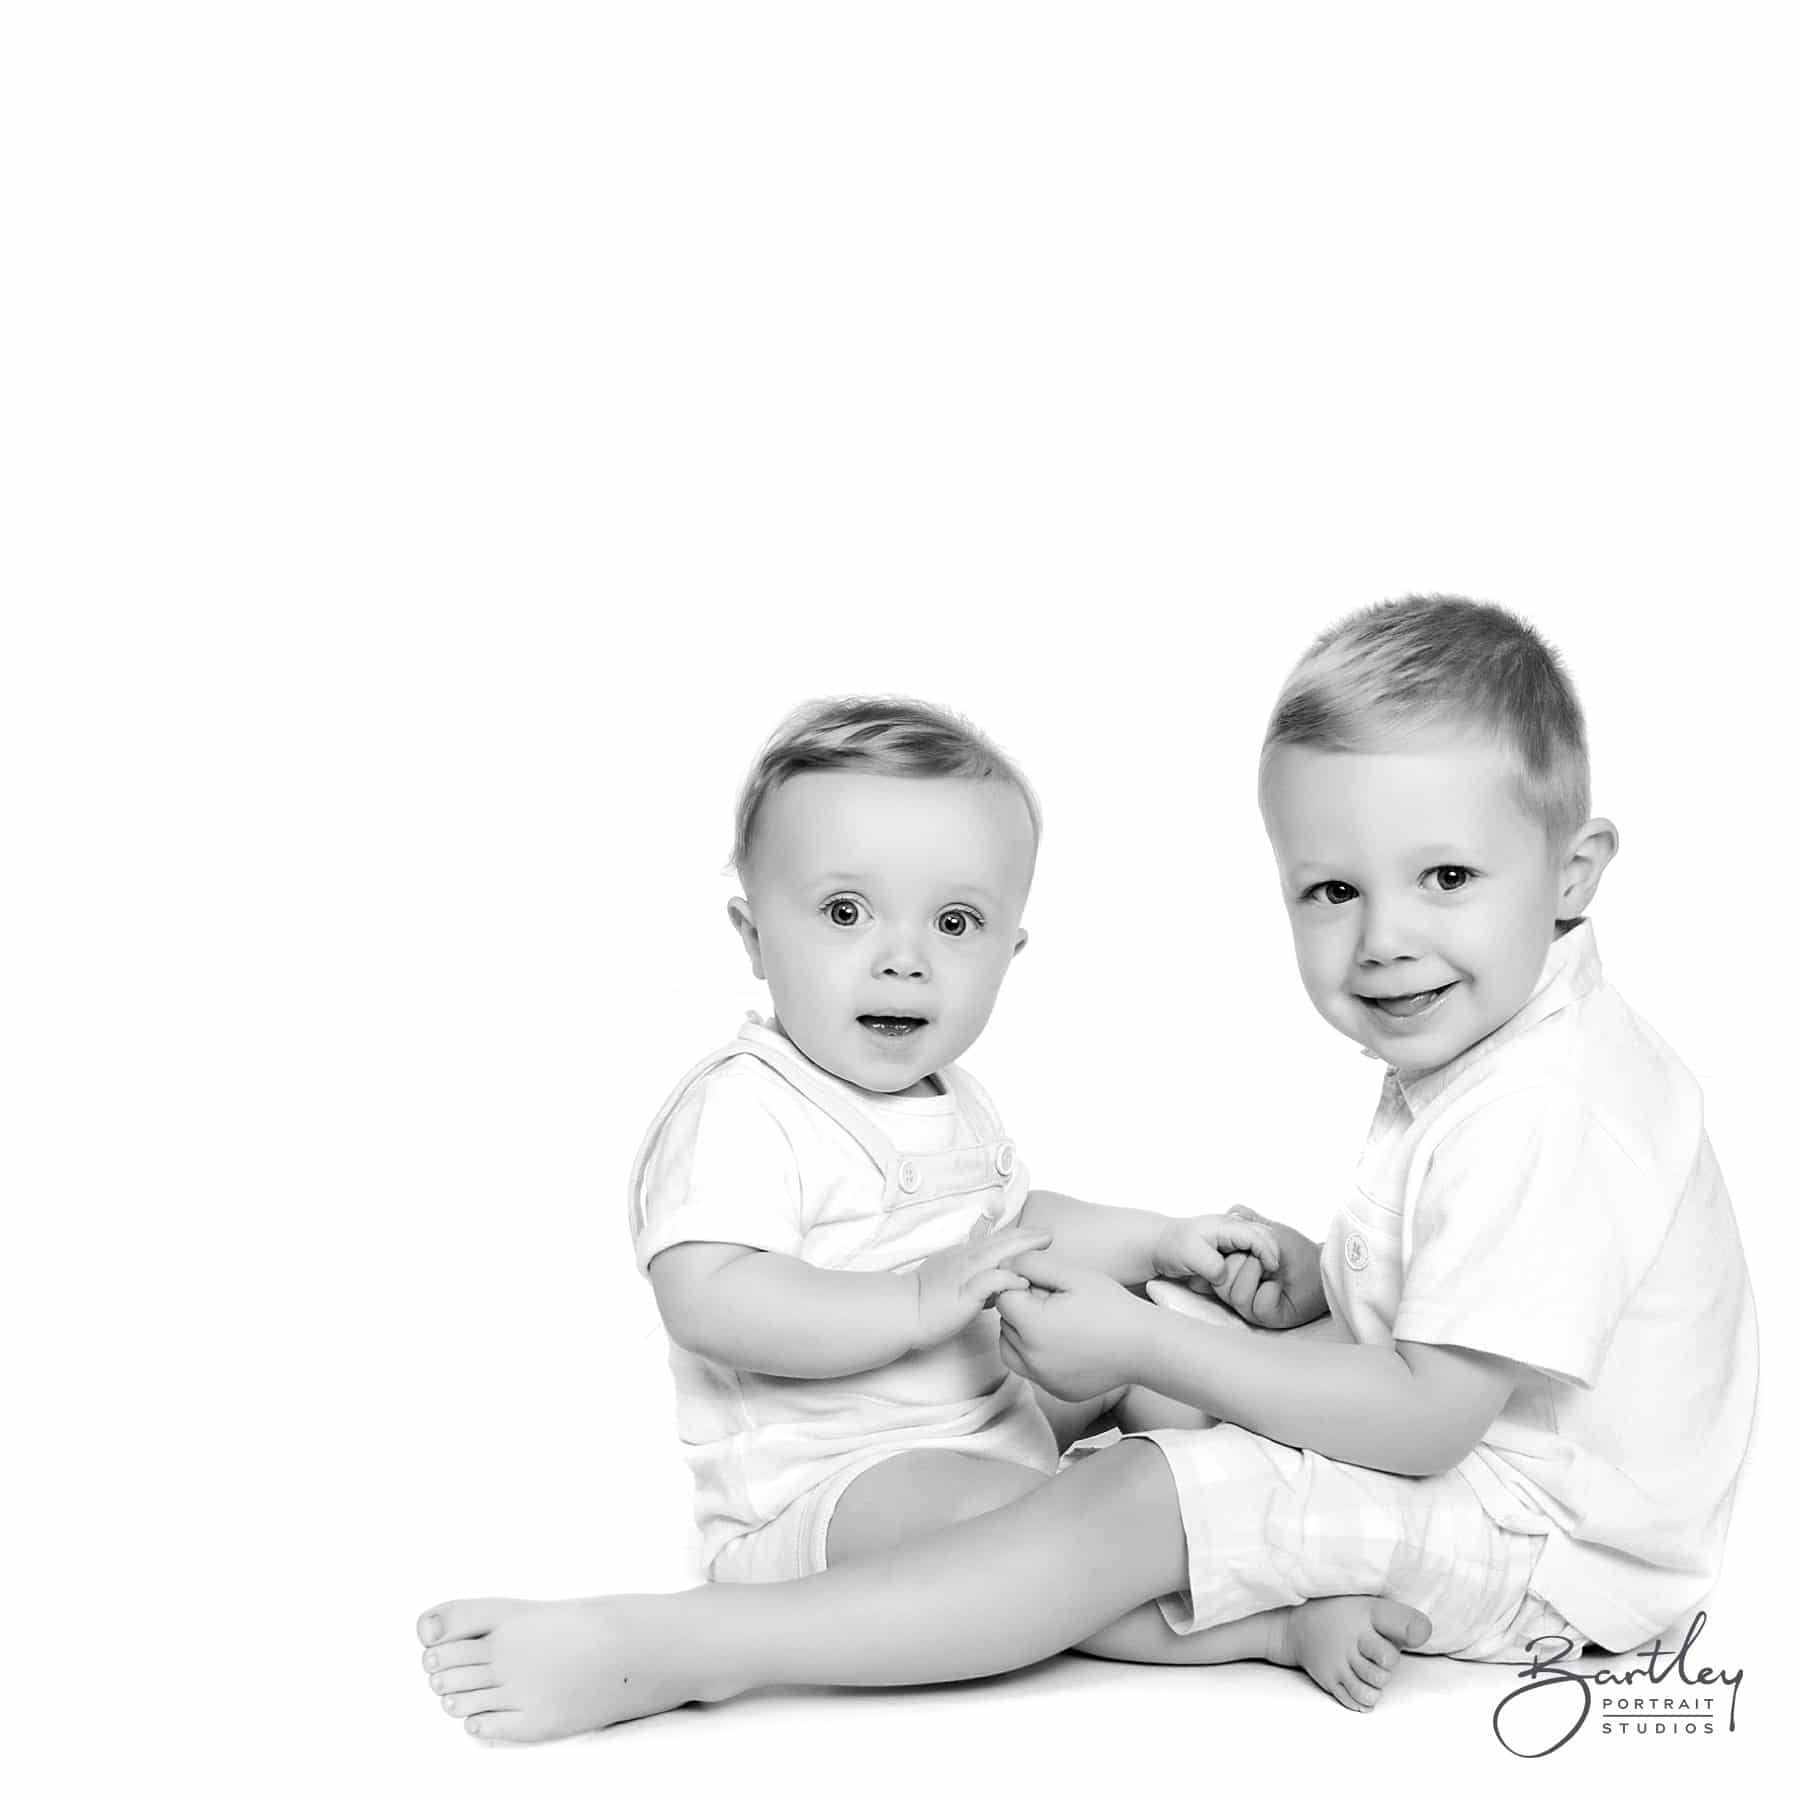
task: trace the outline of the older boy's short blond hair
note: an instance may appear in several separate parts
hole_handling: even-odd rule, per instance
[[[1004,779],[1018,790],[1027,808],[1035,844],[1041,836],[1041,814],[1034,792],[1016,765],[968,721],[950,711],[904,696],[860,696],[824,699],[805,704],[788,716],[766,743],[746,779],[738,801],[731,865],[741,873],[749,856],[758,814],[769,794],[793,776],[805,771],[838,770],[916,778]]]
[[[1318,637],[1286,680],[1264,737],[1263,762],[1281,744],[1340,751],[1396,749],[1420,730],[1469,724],[1489,731],[1511,749],[1518,762],[1518,792],[1522,805],[1558,841],[1579,828],[1589,818],[1589,769],[1584,720],[1574,688],[1560,657],[1527,622],[1497,606],[1449,596],[1413,596],[1368,607],[1338,622]]]

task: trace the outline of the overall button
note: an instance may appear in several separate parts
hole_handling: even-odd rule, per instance
[[[902,1192],[910,1195],[916,1193],[921,1185],[921,1175],[918,1165],[909,1159],[901,1163],[898,1172],[898,1184]]]
[[[1016,1153],[1014,1144],[1009,1140],[1003,1140],[996,1148],[994,1156],[994,1164],[996,1172],[1002,1179],[1009,1179],[1013,1173],[1016,1166]]]
[[[1370,1261],[1370,1251],[1366,1240],[1359,1234],[1352,1233],[1346,1239],[1344,1245],[1344,1260],[1349,1269],[1354,1272],[1359,1272],[1366,1268]]]

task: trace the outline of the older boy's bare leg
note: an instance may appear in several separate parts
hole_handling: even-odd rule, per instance
[[[1049,1479],[1045,1473],[1017,1464],[946,1450],[916,1450],[892,1456],[866,1470],[844,1492],[834,1509],[827,1539],[827,1562],[834,1569],[849,1561],[888,1550],[905,1541],[1007,1504]]]
[[[1185,1635],[1172,1631],[1155,1602],[1142,1606],[1075,1646],[1082,1653],[1113,1660],[1180,1665],[1208,1665],[1257,1659],[1304,1671],[1318,1686],[1349,1709],[1368,1711],[1376,1704],[1403,1651],[1425,1643],[1431,1622],[1410,1606],[1378,1596],[1346,1594],[1279,1608]]]
[[[765,1584],[718,1584],[677,1594],[544,1603],[469,1599],[444,1604],[419,1621],[428,1666],[446,1709],[482,1738],[524,1741],[561,1736],[774,1682],[874,1687],[965,1679],[1027,1665],[1087,1637],[1144,1602],[1185,1584],[1188,1564],[1180,1510],[1168,1463],[1155,1445],[1131,1441],[1085,1461],[1002,1508],[805,1580]]]

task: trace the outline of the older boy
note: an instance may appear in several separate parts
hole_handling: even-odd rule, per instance
[[[1402,1645],[1502,1658],[1545,1632],[1627,1649],[1666,1629],[1714,1579],[1755,1399],[1755,1325],[1742,1253],[1689,1075],[1603,981],[1585,913],[1618,841],[1610,822],[1589,818],[1581,715],[1559,663],[1528,627],[1497,609],[1437,598],[1378,606],[1323,635],[1288,680],[1265,741],[1261,796],[1307,991],[1321,1015],[1388,1065],[1381,1104],[1354,1188],[1321,1250],[1284,1227],[1276,1275],[1242,1270],[1225,1295],[1260,1325],[1287,1327],[1328,1311],[1336,1335],[1212,1331],[1046,1253],[1017,1258],[1034,1291],[1001,1296],[1006,1357],[1056,1393],[1074,1396],[1139,1381],[1231,1422],[1209,1432],[1158,1432],[1088,1455],[1011,1506],[813,1582],[556,1604],[461,1601],[420,1621],[451,1709],[483,1738],[542,1738],[772,1681],[880,1685],[967,1677],[1021,1664],[1087,1637],[1100,1652],[1202,1663],[1255,1655],[1299,1664],[1349,1706],[1373,1705]]]

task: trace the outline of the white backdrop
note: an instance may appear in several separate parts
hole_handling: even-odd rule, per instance
[[[812,1784],[876,1794],[1227,1779],[1371,1786],[1451,1765],[1473,1784],[1589,1785],[1612,1767],[1646,1793],[1732,1777],[1777,1741],[1792,1402],[1792,734],[1797,283],[1791,254],[1795,57],[1781,9],[1327,7],[359,5],[25,9],[8,59],[10,540],[4,651],[9,1161],[19,1672],[39,1717],[5,1749],[47,1794],[160,1771],[186,1792],[577,1792]],[[1063,1662],[1007,1681],[897,1696],[774,1695],[536,1752],[484,1753],[437,1713],[416,1668],[412,1615],[442,1596],[667,1588],[692,1578],[687,1498],[653,1310],[629,1263],[622,1185],[640,1131],[669,1084],[762,998],[725,920],[731,803],[746,761],[787,706],[822,692],[903,690],[965,710],[1021,759],[1048,818],[1025,953],[971,1058],[1041,1180],[1088,1196],[1202,1211],[1245,1198],[1320,1230],[1374,1100],[1372,1069],[1310,1013],[1294,973],[1253,799],[1257,735],[1276,684],[1311,633],[1353,605],[1441,589],[1525,611],[1569,656],[1591,716],[1597,802],[1624,838],[1595,910],[1610,974],[1700,1075],[1764,1304],[1764,1430],[1705,1647],[1745,1675],[1736,1737],[1671,1745],[1581,1739],[1540,1765],[1508,1759],[1487,1728],[1504,1676],[1420,1665],[1365,1719],[1264,1668],[1192,1674]]]

